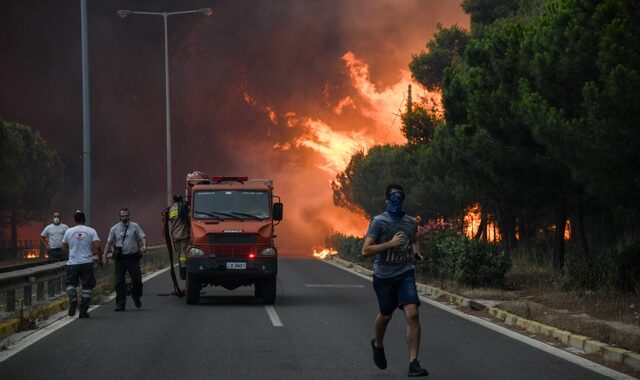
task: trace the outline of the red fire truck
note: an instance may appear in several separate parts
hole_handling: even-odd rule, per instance
[[[220,286],[230,290],[243,286],[254,286],[254,295],[262,299],[263,304],[274,304],[276,297],[277,249],[274,243],[275,236],[274,227],[282,221],[283,206],[278,196],[274,195],[273,181],[269,179],[250,179],[246,177],[208,177],[204,175],[189,175],[187,179],[186,200],[189,208],[190,240],[185,260],[180,261],[180,275],[186,282],[186,303],[191,304],[199,303],[201,289],[207,285]]]

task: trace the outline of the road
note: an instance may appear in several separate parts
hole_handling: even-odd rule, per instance
[[[88,320],[76,319],[0,363],[0,379],[246,379],[344,379],[363,378],[390,379],[405,378],[408,365],[407,350],[404,338],[404,315],[398,310],[390,323],[385,344],[389,366],[384,372],[373,365],[369,342],[372,335],[372,323],[377,307],[370,281],[317,260],[280,259],[278,295],[275,307],[266,307],[252,297],[252,288],[245,287],[230,291],[219,288],[205,287],[200,305],[186,305],[184,299],[158,295],[171,290],[170,276],[166,272],[144,283],[143,309],[135,309],[129,299],[127,312],[113,312],[113,301],[93,310]],[[606,377],[423,302],[420,309],[423,331],[420,361],[430,372],[430,379],[602,379]]]

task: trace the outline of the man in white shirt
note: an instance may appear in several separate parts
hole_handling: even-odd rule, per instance
[[[99,265],[102,265],[102,254],[99,237],[94,229],[85,225],[86,219],[84,212],[77,210],[74,215],[76,225],[65,232],[62,243],[62,249],[69,257],[67,264],[66,282],[69,301],[69,305],[68,316],[74,316],[78,305],[77,288],[81,279],[82,283],[82,294],[80,304],[80,318],[89,318],[88,309],[91,302],[92,290],[96,284],[93,267],[93,253],[99,256]]]
[[[110,230],[104,252],[108,252],[113,246],[116,286],[116,304],[115,311],[124,311],[126,307],[127,286],[126,283],[126,272],[128,271],[131,278],[131,296],[137,309],[142,307],[141,297],[143,292],[143,287],[140,264],[140,260],[147,249],[146,235],[140,226],[136,223],[130,220],[130,211],[126,207],[119,210],[120,222],[113,226]]]
[[[69,227],[65,224],[61,223],[60,218],[60,212],[54,212],[52,216],[52,223],[45,227],[41,234],[41,241],[47,250],[49,260],[56,261],[65,261],[69,258],[62,252],[62,241],[64,234]]]

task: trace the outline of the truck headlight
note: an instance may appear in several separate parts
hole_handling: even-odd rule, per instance
[[[195,247],[191,247],[188,252],[188,256],[203,256],[204,254],[203,250]]]
[[[261,251],[261,256],[275,256],[276,254],[276,250],[272,246]]]

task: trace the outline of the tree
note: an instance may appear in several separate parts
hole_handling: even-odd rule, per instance
[[[412,75],[418,82],[431,91],[440,89],[442,86],[442,82],[445,70],[452,65],[453,61],[462,55],[469,40],[469,35],[465,30],[455,25],[449,28],[444,28],[439,23],[434,38],[427,43],[427,52],[423,51],[419,54],[413,56],[409,66]]]
[[[11,180],[3,181],[3,185],[0,189],[0,211],[10,215],[11,240],[12,253],[17,254],[17,226],[24,222],[40,217],[42,212],[49,206],[51,199],[62,183],[63,166],[56,152],[50,149],[39,133],[33,131],[28,127],[21,124],[0,119],[0,178],[10,178]]]

